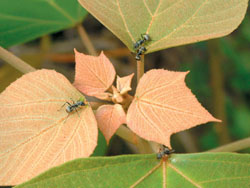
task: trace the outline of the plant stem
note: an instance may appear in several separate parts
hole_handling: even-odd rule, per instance
[[[137,136],[136,139],[137,137],[137,146],[141,153],[150,153],[154,152],[154,148],[151,147],[150,143],[144,140]],[[144,55],[141,55],[141,60],[139,61],[137,61],[137,86],[139,82],[139,81],[143,75],[144,73]]]
[[[103,102],[89,102],[90,106],[91,106],[92,110],[96,110],[101,106],[107,104]]]
[[[26,73],[31,72],[37,70],[19,58],[14,55],[10,52],[0,46],[0,58],[2,59],[9,64],[18,70],[23,73]]]
[[[141,60],[139,61],[137,61],[137,84],[138,84],[141,77],[143,76],[144,72],[144,55],[141,55]]]
[[[83,24],[78,24],[77,26],[77,30],[79,34],[81,39],[87,50],[90,55],[97,56],[97,53],[88,35],[86,31],[82,25]]]
[[[236,141],[232,143],[224,145],[214,149],[209,150],[206,152],[232,152],[242,150],[248,148],[250,148],[250,137],[248,138],[242,139],[238,141]]]
[[[135,141],[133,133],[125,126],[123,125],[121,125],[118,129],[116,133],[118,136],[130,143],[134,144],[134,145],[136,144]]]
[[[141,153],[143,154],[148,153],[152,153],[153,151],[151,147],[148,142],[139,137],[129,129],[126,126],[122,125],[121,125],[117,131],[116,134],[120,137],[128,142],[133,144],[137,146],[140,152]]]

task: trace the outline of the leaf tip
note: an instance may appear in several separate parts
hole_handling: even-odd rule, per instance
[[[74,48],[74,52],[75,54],[80,53],[75,49],[77,48]]]
[[[222,123],[220,122],[224,122],[222,120],[215,118],[214,117],[212,121]]]

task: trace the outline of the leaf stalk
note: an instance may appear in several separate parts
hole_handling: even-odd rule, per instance
[[[206,152],[232,152],[241,150],[245,149],[250,148],[250,137],[244,139],[242,139],[238,141],[232,142],[232,143],[221,146],[214,149],[209,150]]]
[[[86,31],[82,25],[83,24],[78,24],[77,26],[77,30],[82,41],[82,42],[85,46],[87,50],[90,55],[96,56],[98,55],[96,50],[93,45],[93,44],[90,39]]]
[[[25,74],[26,73],[32,72],[36,70],[35,68],[30,65],[13,54],[0,46],[0,58],[4,60],[4,61],[12,66],[21,72]]]

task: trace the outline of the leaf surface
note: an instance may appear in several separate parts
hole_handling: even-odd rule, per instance
[[[133,43],[139,39],[141,34],[148,33],[152,41],[147,44],[147,53],[171,47],[200,41],[227,35],[237,28],[243,19],[248,5],[248,0],[184,0],[180,1],[172,0],[90,0],[78,0],[83,7],[93,15],[109,29],[133,52]]]
[[[131,86],[131,82],[134,75],[134,73],[127,76],[123,77],[121,77],[117,76],[117,80],[116,84],[117,88],[120,93],[120,94],[124,94],[131,90],[132,89]]]
[[[92,110],[89,105],[78,108],[78,112],[74,111],[70,113],[66,112],[66,105],[62,107],[67,101],[71,103],[71,99],[75,101],[79,100],[82,96],[63,75],[52,70],[39,70],[27,74],[11,84],[0,96],[0,185],[13,185],[21,183],[52,167],[73,159],[81,157],[86,157],[92,154],[96,146],[98,133],[96,120]]]
[[[59,31],[63,29],[75,26],[78,22],[79,24],[87,14],[87,11],[82,8],[76,0],[70,0],[72,1],[64,0],[21,0],[0,0],[0,21],[1,25],[0,30],[0,46],[7,47],[29,41],[36,38],[46,34]]]
[[[103,92],[107,90],[112,84],[114,80],[115,76],[115,70],[112,64],[109,60],[104,54],[102,51],[98,58],[93,56],[87,55],[82,54],[84,53],[80,53],[75,50],[76,71],[75,75],[75,79],[74,83],[75,87],[85,94],[91,96],[93,96],[103,94]]]
[[[32,180],[17,187],[18,188],[40,188],[78,187],[119,188],[130,187],[143,188],[148,187],[157,188],[161,187],[168,188],[174,188],[178,187],[193,188],[195,187],[204,188],[218,187],[223,188],[236,188],[234,187],[246,188],[249,186],[250,174],[249,169],[250,155],[244,154],[222,153],[201,153],[199,154],[175,154],[167,161],[156,160],[156,155],[132,155],[113,157],[101,157],[95,158],[77,159],[60,166],[52,169],[37,177]]]
[[[137,87],[135,97],[127,112],[127,124],[130,129],[144,139],[163,144],[170,147],[170,138],[171,134],[191,128],[197,125],[211,121],[219,121],[209,114],[206,109],[202,107],[185,83],[185,77],[188,72],[178,72],[163,70],[164,69],[156,70],[157,69],[149,71],[141,78]]]
[[[114,105],[103,105],[98,108],[96,112],[96,117],[99,129],[101,130],[108,144],[110,139],[119,127],[121,124],[125,124],[126,122],[126,115],[121,105],[120,104],[116,104]]]

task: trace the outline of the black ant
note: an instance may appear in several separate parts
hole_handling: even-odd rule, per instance
[[[160,159],[171,154],[175,152],[175,150],[171,149],[168,147],[163,145],[162,150],[161,148],[158,154],[157,152],[157,159]]]
[[[75,102],[71,99],[72,100],[72,104],[68,103],[70,102],[65,102],[62,106],[61,108],[65,106],[65,104],[69,104],[68,105],[66,108],[66,112],[69,113],[70,113],[75,110],[78,114],[77,108],[79,108],[81,106],[85,106],[86,104],[84,102],[84,98],[80,98],[77,102]],[[78,115],[79,117],[79,114]]]
[[[140,39],[134,43],[134,49],[137,50],[141,45],[146,44],[144,43],[151,40],[148,34],[141,34],[141,39]]]
[[[136,50],[136,54],[135,59],[137,60],[141,60],[141,57],[140,56],[148,50],[144,47],[144,46],[146,42],[150,41],[151,39],[148,34],[141,34],[141,39],[140,39],[134,43],[134,49]]]
[[[140,59],[141,61],[141,55],[147,51],[147,49],[143,46],[141,46],[137,51],[135,58],[135,59],[139,61]]]

